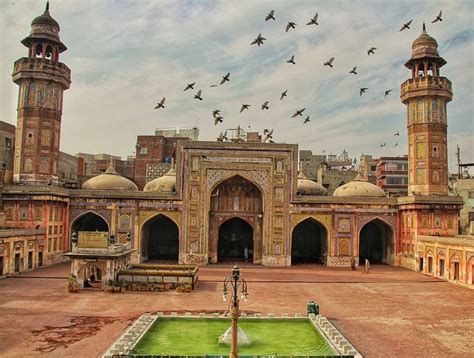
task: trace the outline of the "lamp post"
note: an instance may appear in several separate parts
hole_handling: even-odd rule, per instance
[[[223,300],[226,301],[229,289],[231,289],[231,295],[232,307],[231,311],[232,325],[232,334],[230,358],[238,358],[238,329],[239,307],[239,302],[240,302],[238,294],[239,287],[240,287],[242,298],[246,301],[248,295],[247,286],[245,279],[241,275],[239,266],[233,266],[231,275],[227,276],[224,281],[223,292]]]

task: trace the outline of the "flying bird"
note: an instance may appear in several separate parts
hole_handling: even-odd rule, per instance
[[[349,73],[351,73],[355,75],[357,75],[356,68],[358,67],[354,67]]]
[[[165,108],[164,106],[165,98],[164,96],[161,101],[157,103],[157,104],[154,108],[154,109]]]
[[[332,64],[334,60],[334,57],[331,58],[326,62],[322,65],[328,66],[332,68],[333,66]]]
[[[372,47],[367,51],[368,55],[376,53],[374,51],[377,49],[374,47]]]
[[[214,122],[216,126],[220,121],[222,124],[223,120],[223,117],[221,116],[216,116]]]
[[[194,97],[195,99],[199,99],[201,102],[203,99],[201,96],[201,91],[200,89]]]
[[[395,136],[399,136],[399,131],[398,131],[393,135]]]
[[[433,23],[440,21],[442,21],[441,15],[442,17],[442,11],[440,11],[438,15],[436,17],[432,22]]]
[[[413,20],[412,18],[410,21],[404,24],[403,25],[401,29],[398,31],[400,32],[406,29],[410,29],[410,27],[409,27]]]
[[[268,105],[269,101],[266,101],[262,104],[261,109],[263,110],[267,110],[269,109]]]
[[[183,90],[186,91],[190,89],[194,89],[195,82],[194,82],[190,84],[187,84],[186,88]]]
[[[269,19],[275,20],[274,14],[274,10],[271,10],[265,18],[265,21],[271,20]]]
[[[292,22],[288,22],[287,26],[286,27],[286,32],[288,32],[290,28],[295,29],[296,25],[297,27],[296,23]]]
[[[303,124],[307,124],[305,123],[310,122],[309,115],[304,119],[304,120]]]
[[[386,146],[386,142],[384,142],[380,144],[379,147],[385,147]]]
[[[296,56],[292,55],[290,59],[286,61],[288,63],[295,64],[294,57]]]
[[[305,108],[298,110],[290,117],[293,118],[299,115],[300,116],[302,116],[302,114],[305,110]]]
[[[385,97],[387,97],[390,93],[392,90],[386,90],[385,93]]]
[[[263,141],[264,142],[265,142],[269,139],[272,139],[273,130],[274,129],[270,130],[269,131],[267,128],[266,133],[264,129],[264,133],[266,136]]]
[[[222,142],[227,139],[226,136],[226,132],[227,132],[226,130],[224,134],[221,132],[217,138],[218,143],[219,142]]]
[[[222,77],[222,79],[220,83],[221,85],[225,83],[226,82],[230,81],[230,73],[227,73],[226,75]]]
[[[360,96],[362,96],[362,94],[366,92],[367,89],[368,91],[368,88],[360,88]]]
[[[246,109],[248,110],[251,105],[249,104],[242,104],[242,106],[240,112],[241,113]]]
[[[221,111],[217,109],[213,111],[213,116],[215,117],[219,115],[220,115],[220,113]]]
[[[399,146],[398,145],[398,142],[396,142],[394,146],[395,147]]]
[[[285,90],[285,91],[281,93],[281,95],[280,100],[281,100],[285,97],[287,96],[287,91],[289,90]]]
[[[260,45],[263,45],[263,41],[267,39],[263,37],[262,38],[261,33],[259,33],[256,39],[252,42],[251,41],[251,45],[257,44],[258,47],[260,47]]]
[[[316,25],[320,25],[317,22],[318,17],[318,13],[316,13],[314,17],[311,19],[310,20],[307,24],[308,25],[312,25],[312,24]]]

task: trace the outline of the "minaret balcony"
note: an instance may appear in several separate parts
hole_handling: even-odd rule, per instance
[[[12,76],[14,82],[18,84],[18,81],[29,78],[36,79],[43,79],[61,83],[64,89],[69,89],[71,81],[71,70],[63,63],[43,58],[36,58],[24,57],[19,59],[15,62]]]
[[[448,79],[444,77],[425,76],[423,77],[418,77],[409,79],[402,83],[401,88],[401,92],[400,96],[401,100],[404,104],[407,104],[408,100],[412,98],[420,97],[425,96],[437,96],[446,97],[450,102],[452,99],[452,87],[451,83]]]

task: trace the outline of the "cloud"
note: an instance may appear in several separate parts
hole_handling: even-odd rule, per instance
[[[460,141],[466,161],[474,161],[473,126],[473,35],[471,21],[473,6],[470,1],[359,1],[355,2],[339,1],[257,2],[248,0],[240,1],[69,1],[52,2],[51,14],[61,25],[61,38],[69,48],[60,59],[72,69],[72,88],[65,92],[61,147],[66,152],[105,152],[124,156],[132,153],[137,135],[152,134],[156,127],[199,127],[201,140],[214,140],[220,131],[240,125],[245,129],[260,130],[273,127],[275,140],[288,143],[298,143],[301,149],[339,153],[346,148],[354,158],[362,152],[376,156],[406,154],[406,108],[398,99],[400,84],[411,75],[403,65],[411,53],[411,43],[420,33],[422,20],[426,21],[429,33],[438,40],[440,53],[448,62],[441,72],[453,82],[454,97],[448,108],[450,161],[452,165],[452,143]],[[28,34],[30,21],[44,10],[37,1],[17,0],[13,4],[1,2],[1,114],[3,120],[15,124],[17,88],[10,78],[13,61],[27,53],[19,41]],[[192,91],[182,92],[188,82],[196,82],[196,89],[202,89],[204,101],[195,101]],[[302,118],[290,119],[294,110],[304,107],[312,122],[302,125]],[[224,123],[214,127],[211,111],[216,108],[222,109]],[[259,32],[268,39],[262,47],[249,46]],[[231,72],[231,82],[211,88],[226,72]],[[154,110],[155,103],[166,95],[165,110]],[[401,24],[413,18],[412,29],[399,32]],[[430,24],[438,12],[443,8],[443,23]],[[271,9],[275,10],[276,21],[265,22],[264,18]],[[305,25],[318,12],[319,27]],[[287,21],[297,22],[297,29],[284,32]],[[239,114],[241,103],[252,104],[250,110]],[[270,110],[262,111],[259,106],[266,100],[270,101]],[[335,57],[333,69],[322,65],[331,57]],[[294,66],[284,62],[294,53],[296,62]],[[286,88],[289,96],[280,102],[280,93]],[[377,47],[375,55],[367,56],[367,48]],[[359,96],[360,87],[370,88],[363,96]],[[388,98],[383,97],[386,89],[394,90]],[[348,73],[356,65],[358,76]],[[384,140],[388,147],[377,147]],[[401,138],[392,138],[398,130]],[[398,139],[398,147],[392,147]]]

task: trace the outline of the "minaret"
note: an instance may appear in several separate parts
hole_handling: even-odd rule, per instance
[[[448,191],[447,138],[447,116],[446,105],[452,98],[451,82],[446,77],[440,77],[440,68],[447,63],[438,53],[436,40],[427,34],[424,23],[422,34],[412,43],[412,56],[404,65],[412,71],[412,77],[401,84],[401,101],[407,105],[407,119],[409,154],[409,168],[408,195],[447,195]]]
[[[14,182],[28,184],[58,184],[58,164],[63,97],[63,91],[70,87],[70,69],[59,61],[59,54],[68,48],[61,42],[59,37],[60,25],[49,15],[49,2],[47,2],[45,12],[31,21],[31,34],[20,42],[28,49],[28,57],[21,58],[15,62],[12,76],[14,81],[19,87],[19,93],[17,111],[17,122],[14,165]]]

